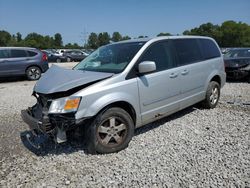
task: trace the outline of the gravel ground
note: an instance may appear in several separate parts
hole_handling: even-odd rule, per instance
[[[27,130],[27,126],[22,122],[19,111],[31,105],[36,101],[30,96],[35,82],[25,81],[0,83],[0,187],[168,187],[250,187],[250,104],[250,83],[227,83],[223,89],[221,99],[217,109],[207,110],[192,107],[156,122],[138,129],[128,148],[118,153],[106,155],[87,155],[83,145],[74,140],[60,146],[49,148],[38,156],[27,149],[20,140],[20,133]]]

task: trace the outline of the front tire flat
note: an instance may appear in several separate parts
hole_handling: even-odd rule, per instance
[[[127,147],[134,134],[134,123],[130,115],[126,111],[122,109],[117,107],[113,107],[106,110],[96,116],[94,120],[90,125],[88,133],[88,140],[87,138],[88,146],[88,151],[93,154],[97,153],[101,153],[101,154],[117,152]]]

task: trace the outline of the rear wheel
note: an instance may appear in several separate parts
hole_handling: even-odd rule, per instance
[[[59,58],[57,59],[56,60],[57,63],[61,63],[61,59]]]
[[[219,100],[220,96],[220,86],[217,82],[213,81],[211,81],[208,86],[206,94],[206,97],[204,101],[202,102],[202,106],[205,108],[215,108]]]
[[[89,128],[88,135],[88,149],[90,153],[103,153],[101,154],[108,153],[117,152],[127,147],[134,133],[134,124],[132,119],[128,113],[124,110],[120,108],[115,107],[107,110],[103,112],[96,116],[96,117],[92,123]]]
[[[26,71],[26,75],[29,80],[38,80],[41,76],[41,69],[39,67],[33,66],[31,67],[29,67]]]

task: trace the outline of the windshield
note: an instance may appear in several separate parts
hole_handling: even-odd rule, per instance
[[[250,57],[250,49],[236,49],[234,50],[229,50],[225,55],[224,53],[224,57],[229,58],[244,57]]]
[[[129,43],[120,43],[108,45],[99,48],[87,57],[74,67],[74,69],[79,70],[93,71],[100,72],[119,73],[123,71],[135,55],[145,43],[146,42],[131,42]]]

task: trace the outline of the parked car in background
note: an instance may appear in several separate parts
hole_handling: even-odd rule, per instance
[[[62,56],[63,56],[63,54],[68,50],[64,49],[57,49],[56,52],[57,53]]]
[[[81,49],[82,53],[83,51],[85,55],[88,56],[94,51],[90,49]]]
[[[224,55],[225,69],[225,70],[227,74],[227,78],[236,80],[245,79],[250,82],[250,48],[235,48],[230,50]]]
[[[90,54],[90,53],[83,49],[79,50],[84,53],[83,54],[86,56],[89,56]]]
[[[0,77],[17,76],[26,75],[29,80],[38,80],[41,76],[41,74],[45,72],[49,68],[47,55],[43,52],[39,50],[34,48],[20,47],[0,47]]]
[[[141,39],[124,41],[102,46],[78,64],[71,70],[62,68],[54,65],[43,76],[34,87],[33,94],[38,101],[35,105],[21,112],[23,121],[28,124],[34,135],[29,135],[30,142],[40,135],[48,135],[58,143],[67,142],[68,131],[74,131],[80,133],[79,127],[85,128],[87,147],[91,153],[109,153],[119,151],[127,147],[134,133],[135,129],[188,107],[199,102],[206,108],[215,108],[219,100],[220,94],[220,89],[224,86],[226,77],[224,69],[223,57],[215,41],[209,37],[173,36],[169,37],[159,37],[152,39]]]
[[[87,57],[89,55],[84,52],[80,50],[68,50],[64,52],[63,55],[67,57],[67,60],[68,62],[73,61],[81,61]]]
[[[84,53],[85,52],[90,55],[90,54],[96,50],[93,49],[84,49]]]
[[[221,50],[222,54],[223,54],[227,53],[230,49],[231,48],[221,48]]]
[[[55,53],[58,54],[56,49],[44,49],[41,51],[46,51],[51,53]]]
[[[48,57],[48,61],[51,62],[58,62],[56,63],[65,62],[67,61],[67,57],[56,53],[52,53],[52,52],[46,50],[42,50],[42,52],[46,53],[47,57]]]

